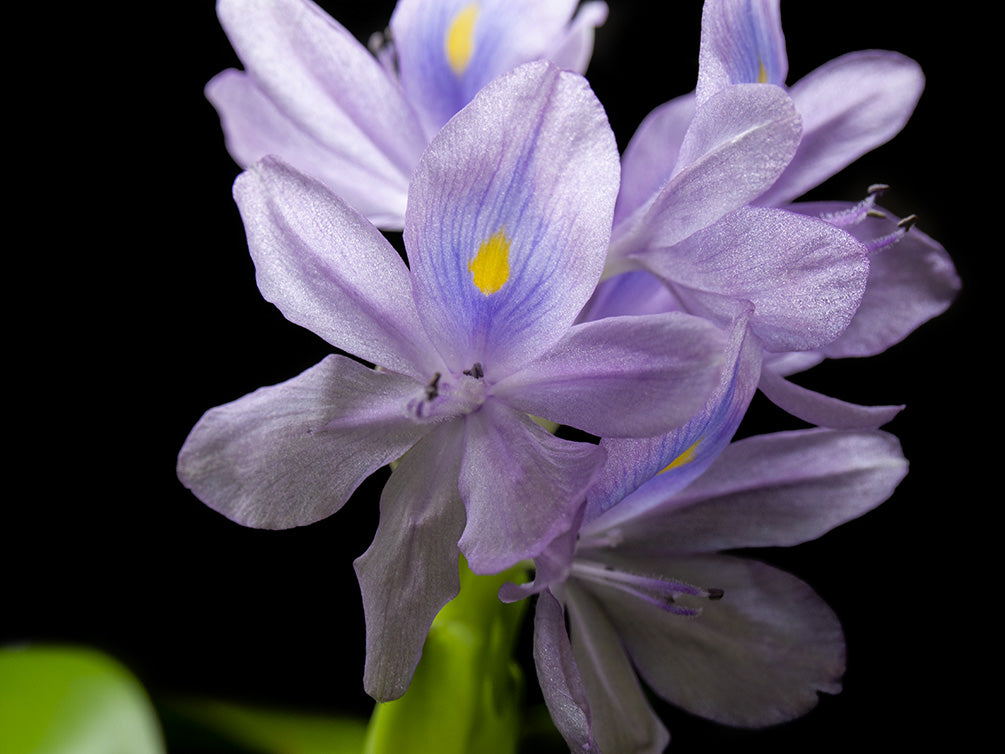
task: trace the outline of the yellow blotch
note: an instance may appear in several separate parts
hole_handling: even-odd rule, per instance
[[[667,471],[684,465],[692,461],[703,438],[700,438],[696,441],[677,457],[666,467],[659,473],[663,473]]]
[[[452,70],[459,76],[464,73],[470,61],[474,48],[473,36],[475,23],[479,13],[478,2],[472,2],[467,5],[456,14],[447,31],[444,42],[446,58]]]
[[[768,75],[766,70],[763,64],[763,61],[759,60],[759,71],[757,79],[757,83],[768,83]]]
[[[484,295],[488,296],[500,290],[508,280],[510,272],[509,261],[510,240],[506,237],[504,229],[501,229],[480,244],[476,256],[468,262],[468,269],[472,276],[474,284]]]

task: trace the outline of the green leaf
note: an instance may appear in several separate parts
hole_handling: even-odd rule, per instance
[[[366,721],[351,718],[285,711],[252,705],[245,705],[216,700],[186,700],[171,702],[166,708],[172,716],[184,718],[248,750],[265,754],[362,754],[366,732]]]
[[[16,752],[20,754],[162,754],[165,750],[158,719],[142,686],[130,672],[115,660],[95,650],[60,646],[0,647],[0,752]]]

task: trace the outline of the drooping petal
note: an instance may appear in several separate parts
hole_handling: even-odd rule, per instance
[[[608,274],[618,271],[628,257],[637,258],[648,250],[672,246],[757,197],[777,179],[796,151],[800,135],[799,115],[784,91],[775,86],[752,84],[727,87],[697,109],[681,146],[674,172],[653,199],[616,227],[608,264]]]
[[[624,643],[641,677],[663,698],[691,713],[733,726],[762,727],[790,720],[803,714],[817,704],[817,692],[838,693],[845,665],[845,643],[837,617],[810,587],[793,576],[754,561],[718,556],[644,559],[632,556],[629,563],[639,572],[671,575],[675,580],[723,589],[721,600],[694,599],[702,614],[688,619],[618,589],[591,581],[586,587],[603,605],[605,614]],[[596,705],[591,705],[598,726]]]
[[[706,0],[703,6],[698,82],[696,91],[699,104],[727,86],[748,83],[768,83],[783,87],[789,70],[778,0]]]
[[[531,63],[493,81],[435,137],[412,179],[404,237],[415,282],[415,297],[421,317],[441,354],[456,372],[481,362],[488,380],[497,380],[554,344],[571,324],[596,285],[606,256],[619,173],[616,143],[602,107],[583,78],[545,63]]]
[[[209,410],[192,429],[178,457],[178,478],[202,501],[235,522],[258,528],[279,529],[309,524],[335,513],[368,475],[401,455],[428,429],[409,420],[402,407],[419,386],[409,377],[375,371],[342,356],[331,356],[298,376],[278,385],[262,388],[233,402]]]
[[[426,142],[414,114],[394,80],[361,43],[310,0],[220,0],[217,11],[222,25],[256,87],[281,113],[315,141],[381,175],[399,173],[406,181]]]
[[[497,573],[523,560],[536,556],[553,540],[571,527],[586,491],[606,454],[597,445],[563,440],[549,433],[524,414],[490,399],[480,410],[466,417],[465,449],[460,478],[460,488],[467,512],[467,524],[459,544],[473,573]]]
[[[644,118],[625,149],[621,162],[622,180],[615,211],[615,225],[627,218],[660,190],[674,172],[682,143],[695,113],[695,101],[693,93],[675,98],[657,107]]]
[[[592,731],[601,752],[631,752],[641,754],[661,754],[666,749],[670,736],[650,705],[615,628],[602,605],[575,581],[570,581],[564,589],[569,618],[574,658],[585,688],[591,716]]]
[[[340,150],[320,141],[279,110],[246,73],[231,69],[218,74],[206,85],[206,95],[219,113],[228,150],[241,167],[249,167],[265,155],[277,155],[300,171],[318,178],[379,227],[399,231],[403,225],[407,193],[407,175],[397,168],[391,168],[379,160],[361,161],[358,155],[365,154],[365,147]]]
[[[563,607],[547,589],[540,594],[536,605],[534,623],[534,658],[539,683],[553,722],[565,739],[572,751],[591,751],[597,746],[592,734],[589,704],[583,682],[574,658],[566,627]]]
[[[363,688],[376,700],[387,701],[400,697],[407,689],[422,652],[423,642],[437,612],[460,591],[457,542],[464,527],[464,511],[457,485],[462,449],[463,429],[459,421],[441,424],[406,453],[386,484],[382,494],[380,522],[372,545],[354,562],[362,593],[366,625],[366,659]]]
[[[617,522],[621,536],[632,544],[633,552],[673,553],[708,552],[745,547],[789,546],[815,539],[830,530],[875,508],[889,497],[907,472],[907,465],[896,437],[880,431],[845,431],[814,429],[755,436],[730,444],[701,476],[680,492],[643,514]]]
[[[708,321],[678,312],[643,316],[608,318],[573,326],[561,341],[519,372],[496,385],[493,394],[526,412],[603,437],[643,437],[665,432],[690,418],[702,405],[719,380],[726,343],[721,331]]]
[[[870,264],[865,247],[852,235],[821,220],[778,209],[743,207],[670,249],[661,249],[644,257],[644,264],[656,275],[697,292],[711,292],[727,298],[751,301],[755,306],[750,325],[768,351],[809,350],[834,340],[848,326],[864,294]]]
[[[898,53],[871,50],[851,53],[828,62],[793,85],[789,93],[803,119],[803,137],[795,157],[775,185],[757,201],[763,205],[776,205],[791,201],[838,172],[862,155],[888,141],[900,131],[911,116],[924,88],[924,75],[916,62]]]
[[[600,475],[589,491],[585,523],[580,532],[584,541],[594,534],[602,538],[621,520],[639,515],[641,511],[660,505],[702,473],[728,444],[737,429],[756,390],[761,367],[762,347],[748,329],[749,314],[737,318],[731,330],[724,368],[717,387],[701,409],[683,425],[661,436],[643,439],[612,439],[605,437],[600,442],[609,455]]]
[[[864,297],[850,325],[838,339],[822,348],[824,355],[831,358],[856,357],[878,354],[904,338],[920,325],[944,312],[958,295],[962,283],[950,257],[942,245],[914,226],[897,241],[870,253],[870,272]],[[877,207],[887,217],[868,217],[847,230],[864,242],[887,238],[898,232],[898,218]],[[804,214],[823,217],[850,207],[849,203],[822,202],[789,205],[790,209]]]
[[[813,391],[787,380],[767,366],[761,373],[759,388],[770,401],[790,414],[811,424],[834,429],[874,429],[888,423],[903,409],[904,405],[872,406],[861,406]]]
[[[413,306],[409,273],[399,255],[377,229],[317,181],[298,172],[274,158],[266,158],[238,177],[233,191],[243,218],[260,290],[290,321],[308,328],[338,348],[383,367],[427,380],[436,369],[432,360],[435,356]]]
[[[566,40],[566,28],[577,5],[575,0],[399,0],[391,20],[391,29],[397,51],[401,83],[406,96],[419,107],[424,130],[430,138],[483,87],[494,78],[527,62],[550,58]],[[604,21],[592,11],[587,19]]]

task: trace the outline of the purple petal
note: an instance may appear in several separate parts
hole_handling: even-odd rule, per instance
[[[608,318],[574,326],[559,343],[521,371],[495,385],[494,394],[526,412],[600,436],[642,437],[664,432],[684,422],[698,410],[719,381],[725,346],[723,334],[708,321],[678,312],[644,316]]]
[[[575,16],[560,37],[560,41],[548,57],[556,66],[581,74],[585,74],[591,59],[594,46],[595,30],[606,22],[609,10],[606,3],[599,0],[591,0],[580,4]]]
[[[280,111],[247,74],[234,70],[227,70],[214,77],[206,87],[206,95],[220,115],[228,150],[234,159],[243,167],[248,167],[265,155],[277,155],[300,171],[317,177],[375,224],[388,229],[400,229],[403,223],[407,194],[407,175],[396,167],[385,165],[381,159],[359,160],[365,149],[338,150],[317,139]]]
[[[369,474],[398,457],[417,441],[428,428],[412,423],[402,408],[419,386],[408,377],[375,371],[342,356],[330,356],[297,377],[278,385],[262,388],[238,400],[208,411],[193,428],[178,457],[178,475],[183,484],[207,505],[240,524],[259,528],[280,529],[313,523],[336,512]]]
[[[791,201],[838,172],[862,155],[893,138],[903,127],[912,114],[924,87],[924,75],[916,62],[898,53],[872,50],[851,53],[835,59],[817,69],[791,87],[790,94],[803,120],[803,137],[794,159],[778,181],[757,203],[764,205],[776,205]]]
[[[574,320],[597,284],[606,254],[619,173],[617,147],[602,107],[583,78],[545,63],[531,63],[493,81],[435,137],[412,178],[404,238],[415,281],[416,300],[420,314],[449,366],[459,372],[481,362],[488,379],[498,379],[555,343]]]
[[[733,443],[689,486],[642,515],[616,522],[622,537],[637,552],[666,553],[709,552],[746,547],[789,546],[815,539],[834,528],[875,508],[888,498],[907,473],[907,465],[896,437],[880,431],[848,431],[813,429],[756,436]]]
[[[651,250],[672,246],[757,197],[777,179],[796,151],[800,135],[799,117],[785,92],[775,86],[751,84],[728,87],[698,108],[682,144],[673,175],[654,198],[615,228],[608,273],[618,271],[624,257],[637,257]]]
[[[669,741],[669,735],[650,705],[620,639],[605,610],[592,596],[573,581],[565,589],[574,658],[582,679],[589,705],[593,733],[601,752],[637,752],[641,754],[662,754]]]
[[[753,302],[755,309],[750,325],[769,351],[806,350],[834,340],[848,325],[863,296],[868,275],[869,262],[865,247],[852,235],[821,220],[782,210],[744,207],[671,249],[662,249],[645,256],[645,264],[654,274],[698,292],[712,292],[724,297]],[[711,317],[713,312],[695,311]]]
[[[571,527],[589,485],[606,455],[597,445],[567,441],[550,434],[524,414],[490,399],[480,410],[466,417],[465,449],[460,478],[460,490],[467,512],[467,525],[459,544],[473,573],[497,573],[525,559],[535,557],[553,540]]]
[[[415,114],[402,96],[397,85],[380,64],[346,29],[308,0],[220,0],[217,10],[222,26],[258,89],[284,116],[312,139],[382,175],[396,172],[406,180],[427,141],[415,121]]]
[[[618,316],[656,314],[674,311],[680,311],[681,307],[667,285],[661,280],[645,270],[632,270],[601,281],[590,300],[579,315],[579,322],[585,322]]]
[[[903,339],[920,325],[944,312],[959,294],[961,281],[948,254],[940,244],[914,226],[893,244],[872,252],[870,256],[870,272],[864,297],[850,325],[839,338],[822,349],[826,357],[835,358],[869,356],[877,354]],[[899,219],[878,207],[887,216],[882,218],[868,217],[848,230],[865,243],[897,233]],[[827,202],[790,205],[791,210],[806,214],[823,217],[850,207],[849,203]]]
[[[836,429],[873,429],[888,423],[903,409],[904,405],[890,406],[863,406],[850,403],[806,389],[787,380],[766,366],[761,373],[759,388],[770,401],[788,413],[814,425]]]
[[[788,65],[778,0],[706,0],[703,9],[697,92],[699,102],[703,102],[726,86],[747,83],[766,83],[783,86],[788,72]]]
[[[607,460],[598,481],[589,491],[585,525],[581,531],[585,540],[593,532],[602,537],[618,521],[638,515],[640,511],[661,504],[703,472],[727,445],[738,427],[756,390],[761,367],[761,345],[747,329],[748,316],[738,317],[731,331],[726,363],[716,389],[700,411],[680,427],[662,436],[644,439],[602,439],[601,444],[608,452]]]
[[[733,726],[762,727],[787,721],[802,715],[817,704],[817,692],[838,693],[845,665],[845,645],[838,618],[808,585],[788,574],[753,561],[715,556],[706,557],[631,559],[631,565],[639,572],[670,575],[676,580],[724,590],[721,600],[694,599],[702,614],[687,619],[615,588],[590,582],[588,589],[599,600],[643,679],[666,700],[694,714]]]
[[[543,591],[537,600],[534,623],[534,658],[539,683],[553,722],[565,739],[572,751],[590,751],[597,747],[591,732],[590,710],[582,680],[572,650],[566,627],[563,607],[549,591]]]
[[[372,225],[322,185],[273,158],[267,158],[237,178],[233,192],[242,215],[262,295],[277,306],[288,320],[310,329],[336,347],[385,368],[422,378],[437,371],[435,356],[416,313],[412,299],[409,272],[396,251]]]
[[[449,422],[430,433],[405,455],[389,479],[382,494],[380,523],[370,548],[354,562],[363,598],[366,627],[366,661],[363,684],[368,694],[380,702],[398,698],[406,691],[422,652],[425,637],[438,611],[460,591],[457,542],[464,527],[464,512],[457,486],[462,448],[462,428],[459,422]]]

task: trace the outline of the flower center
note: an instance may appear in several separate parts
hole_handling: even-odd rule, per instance
[[[585,560],[575,560],[572,566],[572,573],[584,580],[611,586],[673,614],[689,617],[701,615],[702,607],[680,603],[680,599],[690,597],[712,601],[721,599],[724,595],[723,589],[714,588],[703,588],[660,576],[649,576],[618,570],[611,566]]]
[[[408,412],[416,419],[422,421],[437,421],[455,418],[477,411],[486,400],[487,390],[482,364],[476,362],[470,369],[465,370],[459,375],[445,375],[437,371],[425,387],[421,396],[413,399],[408,404]]]

